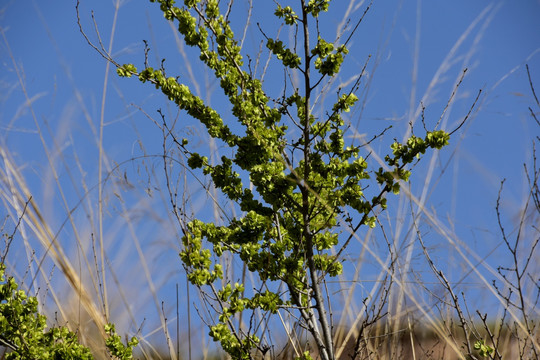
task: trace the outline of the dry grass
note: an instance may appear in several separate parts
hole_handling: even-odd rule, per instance
[[[51,324],[68,325],[98,358],[105,358],[103,324],[115,321],[119,332],[140,337],[139,356],[146,359],[224,358],[210,341],[205,326],[214,316],[195,288],[188,286],[179,261],[181,218],[174,217],[170,203],[181,205],[184,212],[220,223],[225,216],[234,216],[238,209],[226,202],[209,182],[186,170],[181,154],[168,142],[167,131],[183,131],[206,147],[212,161],[220,157],[220,145],[205,138],[197,126],[181,124],[175,109],[167,108],[163,117],[148,115],[155,110],[144,105],[127,106],[127,112],[156,123],[155,130],[163,134],[163,143],[148,150],[144,133],[133,139],[136,149],[130,157],[118,159],[106,149],[107,107],[111,94],[111,64],[107,61],[97,115],[87,110],[87,102],[75,87],[75,103],[86,122],[84,133],[91,134],[92,150],[77,148],[78,138],[73,136],[78,119],[67,119],[63,131],[53,132],[35,109],[35,95],[27,89],[27,80],[3,30],[1,35],[24,100],[21,105],[32,120],[30,128],[40,141],[40,161],[46,161],[34,172],[30,159],[19,159],[3,138],[0,144],[0,196],[7,216],[4,231],[14,234],[3,250],[9,271],[33,293],[37,294]],[[503,208],[487,204],[485,209],[499,216],[498,240],[503,253],[515,259],[508,267],[520,268],[513,273],[502,270],[487,258],[492,248],[481,254],[431,201],[467,134],[471,118],[455,136],[456,141],[447,158],[435,152],[424,159],[411,183],[389,206],[391,210],[379,215],[377,230],[353,233],[351,248],[343,254],[347,268],[343,275],[326,283],[332,302],[338,358],[349,358],[358,348],[357,359],[463,359],[477,339],[499,344],[497,356],[507,359],[532,359],[540,353],[540,319],[538,293],[540,266],[537,262],[538,222],[538,165],[528,164],[529,191],[516,211],[509,210],[504,217]],[[448,102],[442,104],[438,124],[445,129],[455,128],[468,113],[451,114],[458,101],[466,96],[460,87],[462,71],[451,72],[456,59],[461,59],[461,68],[467,68],[497,8],[487,6],[456,41],[435,73],[424,94],[417,98],[418,50],[414,52],[412,85],[406,119],[412,124],[424,119],[423,104],[431,104],[441,88],[448,90]],[[270,349],[265,358],[291,359],[313,345],[292,314],[280,310],[278,319],[269,320],[260,313],[253,317],[268,327],[260,333]],[[185,66],[185,75],[198,95],[212,102],[217,96],[210,75],[197,67],[172,28],[177,51]],[[362,128],[351,120],[351,141],[365,142],[375,166],[383,165],[387,138],[368,144]],[[239,280],[255,288],[259,283],[230,257],[222,257],[223,268],[227,270],[226,282]],[[112,53],[121,2],[116,3],[111,29],[106,38],[108,53]],[[381,60],[377,58],[364,91],[365,107]],[[260,73],[267,77],[268,60],[260,52],[256,62]],[[329,92],[353,81],[355,76],[328,84]],[[410,134],[411,128],[406,124],[392,135],[406,139]],[[484,98],[480,99],[470,118],[482,111]],[[361,2],[350,1],[350,11],[359,11]],[[443,78],[455,76],[452,86],[444,87]],[[473,44],[464,52],[464,42],[473,38]],[[351,118],[362,117],[363,108],[352,114]],[[245,325],[247,318],[238,318],[239,327]],[[338,23],[338,34],[345,21]],[[98,162],[87,161],[90,155]],[[150,42],[151,49],[160,45]],[[513,286],[513,295],[506,289]]]

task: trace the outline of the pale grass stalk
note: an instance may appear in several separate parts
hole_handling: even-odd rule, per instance
[[[294,340],[291,334],[291,330],[287,324],[284,320],[281,314],[281,311],[278,310],[277,315],[278,313],[279,318],[291,346],[292,346],[296,356],[300,356],[300,352],[297,348],[295,344],[295,338]]]
[[[100,247],[101,279],[103,291],[103,301],[105,317],[107,320],[110,317],[108,305],[107,284],[105,274],[105,251],[103,229],[103,187],[101,180],[103,177],[103,166],[104,152],[103,143],[105,115],[105,109],[107,93],[109,74],[111,63],[106,61],[101,103],[99,132],[98,145],[99,152],[98,157],[98,179],[100,179],[98,187],[98,236]],[[116,0],[114,3],[114,9],[113,20],[110,35],[110,39],[108,53],[112,53],[112,50],[117,20],[120,7],[120,0]]]
[[[413,360],[416,360],[415,344],[413,335],[414,331],[411,325],[410,319],[410,315],[407,315],[407,322],[410,338],[411,347],[412,355]]]

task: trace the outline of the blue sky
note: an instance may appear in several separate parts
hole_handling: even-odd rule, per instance
[[[381,1],[376,0],[352,41],[341,81],[360,71],[369,53],[373,55],[367,68],[369,83],[362,85],[359,95],[363,103],[349,115],[358,134],[373,134],[392,124],[387,141],[374,144],[374,148],[383,154],[389,141],[395,138],[402,140],[410,120],[418,120],[417,108],[423,101],[428,126],[437,122],[464,68],[468,70],[454,101],[443,118],[443,127],[450,131],[464,118],[481,88],[482,94],[468,122],[452,139],[451,146],[433,157],[430,153],[418,166],[419,174],[412,182],[411,189],[420,195],[428,177],[430,197],[425,204],[473,251],[481,256],[495,250],[487,262],[494,267],[504,262],[494,208],[501,180],[507,177],[502,204],[508,227],[513,229],[527,190],[522,164],[532,162],[532,141],[540,132],[530,115],[528,106],[538,113],[530,88],[524,64],[529,64],[532,78],[540,92],[540,0]],[[151,174],[162,174],[162,165],[158,158],[130,161],[134,157],[162,152],[161,132],[146,115],[160,122],[156,110],[161,109],[170,120],[177,116],[174,107],[148,84],[141,84],[135,79],[118,79],[112,66],[106,78],[106,62],[86,42],[78,30],[74,1],[27,1],[4,0],[0,6],[0,67],[0,145],[20,168],[35,199],[42,208],[51,227],[74,257],[73,228],[64,224],[68,213],[51,170],[50,159],[57,171],[68,209],[74,209],[75,222],[86,238],[91,238],[96,228],[94,215],[96,210],[98,175],[98,134],[101,119],[104,125],[103,146],[110,169],[117,169],[129,179],[129,184],[114,176],[108,181],[105,223],[105,233],[110,242],[111,263],[119,265],[118,272],[129,279],[131,261],[138,265],[138,255],[131,242],[135,233],[140,238],[161,298],[167,300],[169,308],[173,308],[174,285],[182,281],[177,238],[172,231],[167,200],[160,197],[153,185],[161,182]],[[91,18],[92,10],[104,45],[108,48],[113,34],[112,56],[120,63],[131,62],[141,68],[144,57],[143,39],[148,40],[151,50],[149,58],[156,68],[160,58],[166,58],[165,67],[170,75],[180,74],[190,83],[189,70],[175,43],[175,36],[155,5],[145,1],[122,1],[115,18],[115,2],[81,0],[81,22],[93,42],[97,41]],[[211,105],[221,106],[218,87],[197,63],[196,53],[186,49],[186,57],[192,61],[194,76]],[[437,258],[463,262],[443,238],[426,228]],[[274,3],[269,1],[255,6],[252,23],[260,22],[269,35],[276,34],[269,15]],[[321,22],[321,28],[332,35],[348,2],[341,2]],[[24,275],[27,253],[22,246],[14,246],[8,259]],[[262,36],[255,26],[246,33],[245,52],[258,48]],[[180,115],[182,126],[179,131],[196,140],[202,128]],[[201,191],[193,191],[195,211],[209,212],[208,203]],[[269,74],[265,84],[279,94],[281,77]],[[232,22],[244,26],[245,16],[233,15]],[[235,12],[245,14],[242,2],[237,1]],[[433,179],[426,176],[430,164],[435,164]],[[90,193],[79,203],[86,186]],[[0,214],[15,214],[12,209],[6,208]],[[420,274],[426,270],[417,257]],[[414,131],[421,134],[421,125],[418,121]],[[358,18],[366,4],[351,17]],[[197,148],[204,149],[206,141],[202,139]],[[132,217],[133,229],[124,220]],[[30,107],[23,91],[32,100]]]

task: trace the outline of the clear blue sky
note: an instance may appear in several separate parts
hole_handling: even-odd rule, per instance
[[[454,102],[443,119],[444,128],[451,130],[463,119],[481,88],[483,93],[469,121],[451,140],[452,145],[434,158],[435,170],[429,184],[427,207],[471,249],[482,257],[495,250],[487,260],[492,267],[504,262],[494,208],[501,179],[507,178],[502,201],[508,229],[515,228],[518,212],[528,189],[522,163],[531,165],[533,137],[540,135],[540,129],[531,118],[528,106],[538,113],[529,85],[525,64],[529,64],[532,78],[540,95],[540,0],[382,1],[376,0],[354,38],[344,71],[344,79],[360,71],[368,54],[372,55],[368,68],[370,83],[359,92],[364,105],[351,113],[350,120],[359,133],[372,134],[391,124],[395,126],[388,138],[402,139],[421,101],[426,105],[425,115],[428,126],[437,122],[463,69],[468,71]],[[97,203],[98,161],[97,132],[100,124],[106,63],[85,41],[78,29],[74,1],[55,1],[3,0],[0,6],[0,145],[15,161],[53,230],[70,251],[73,262],[77,261],[73,231],[69,224],[63,226],[67,213],[52,174],[40,135],[40,130],[55,167],[68,205],[86,242],[95,231]],[[148,171],[162,177],[162,165],[158,157],[142,161],[127,161],[144,153],[160,155],[161,149],[161,132],[139,108],[158,121],[157,109],[161,108],[170,120],[176,116],[175,108],[150,86],[133,79],[118,79],[112,66],[109,72],[104,105],[104,148],[110,168],[121,162],[120,171],[128,176],[131,185],[122,184],[121,178],[111,178],[106,188],[107,198],[104,231],[110,246],[110,260],[122,279],[131,279],[132,293],[138,294],[139,258],[132,242],[135,233],[140,240],[161,300],[167,301],[167,309],[173,309],[175,283],[182,282],[177,240],[170,230],[167,203],[148,182],[162,182],[149,176]],[[155,67],[164,56],[168,75],[182,74],[189,84],[188,69],[176,46],[174,34],[164,21],[158,7],[145,1],[121,1],[113,37],[112,55],[120,63],[131,62],[141,68],[144,57],[142,39],[148,40],[151,48],[149,59]],[[104,47],[109,48],[115,11],[114,1],[81,0],[82,25],[93,41],[97,40],[90,15],[93,9]],[[463,262],[444,238],[424,228],[438,260],[451,259],[452,264]],[[186,50],[203,95],[208,87],[212,90],[211,104],[220,107],[219,89],[197,64],[194,53]],[[276,32],[269,22],[272,0],[254,7],[252,25],[259,21],[270,36]],[[27,255],[20,243],[10,253],[9,261],[24,275]],[[347,2],[343,1],[330,16],[322,17],[321,29],[334,31]],[[412,189],[420,197],[431,155],[418,166],[420,176],[413,178]],[[150,313],[149,319],[157,314],[151,298],[133,302],[134,310]],[[261,33],[253,26],[246,37],[245,50],[258,49]],[[181,115],[182,131],[194,139],[201,129]],[[267,85],[276,83],[274,90],[279,95],[281,76],[267,75]],[[233,11],[232,22],[239,21],[241,27],[246,19]],[[420,256],[415,256],[420,274],[426,271]],[[244,14],[243,1],[235,1],[235,11]],[[91,193],[79,204],[85,186]],[[205,196],[199,191],[191,195],[205,202]],[[1,205],[0,215],[15,213]],[[418,121],[414,131],[420,135],[423,129]],[[29,108],[20,80],[32,103]],[[133,228],[126,226],[125,217],[130,217]],[[363,12],[364,6],[352,16],[356,18]],[[114,194],[121,190],[122,202]],[[376,150],[384,151],[383,141]]]

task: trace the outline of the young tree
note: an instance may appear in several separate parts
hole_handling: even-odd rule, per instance
[[[167,77],[163,65],[158,69],[150,67],[146,58],[144,69],[138,70],[133,64],[117,65],[118,75],[125,77],[137,76],[140,81],[152,83],[182,110],[205,126],[209,136],[232,150],[215,165],[203,154],[195,152],[186,139],[180,139],[164,124],[167,134],[186,157],[189,168],[211,178],[213,185],[241,210],[241,215],[227,218],[225,225],[190,218],[178,204],[171,190],[171,202],[182,230],[183,249],[180,254],[190,282],[201,289],[211,307],[219,314],[218,320],[209,325],[211,337],[234,359],[251,359],[256,349],[264,354],[268,349],[260,338],[265,329],[252,324],[245,326],[234,318],[245,312],[262,311],[264,320],[282,309],[295,315],[303,328],[307,329],[316,345],[314,350],[321,359],[336,359],[337,349],[327,279],[342,274],[342,255],[361,227],[376,227],[378,213],[386,208],[386,195],[400,192],[400,182],[409,180],[412,163],[430,148],[439,149],[448,144],[451,133],[435,129],[425,132],[423,137],[412,136],[404,143],[394,142],[383,166],[374,171],[368,166],[369,154],[362,145],[346,140],[348,125],[344,116],[359,100],[355,94],[363,80],[364,70],[360,68],[354,82],[346,89],[337,89],[333,103],[323,112],[314,111],[315,106],[325,105],[323,100],[348,54],[347,47],[363,16],[348,31],[334,39],[325,38],[318,24],[331,4],[330,0],[299,0],[286,6],[277,4],[274,13],[295,35],[290,44],[268,35],[261,29],[267,48],[280,61],[287,84],[278,99],[270,96],[259,74],[253,72],[249,63],[245,63],[239,40],[235,37],[228,17],[230,9],[217,0],[186,0],[179,6],[172,0],[149,0],[158,3],[166,20],[174,22],[187,45],[197,48],[202,62],[213,72],[230,104],[236,123],[227,123],[218,109],[209,106],[176,77]],[[244,283],[222,281],[225,272],[218,260],[226,254],[241,260],[246,269],[260,280],[257,290],[246,289]],[[309,350],[300,357],[311,358]],[[362,341],[356,341],[356,353]],[[109,60],[115,62],[104,52],[99,50]]]

